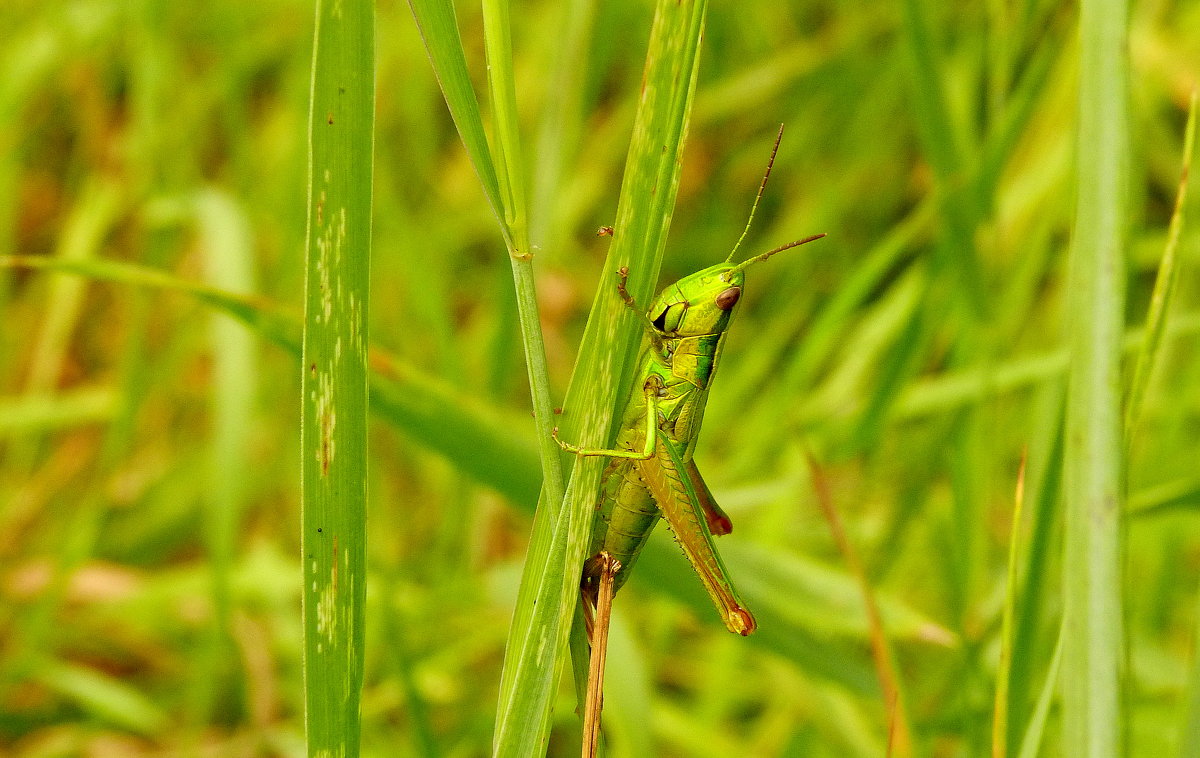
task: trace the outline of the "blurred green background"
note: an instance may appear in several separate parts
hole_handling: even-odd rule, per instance
[[[811,640],[729,636],[696,583],[663,587],[667,570],[647,558],[616,603],[606,707],[613,756],[883,756],[891,718],[874,679],[863,600],[815,500],[805,455],[814,452],[882,604],[919,756],[989,755],[1009,535],[1018,534],[1018,594],[1009,719],[1014,756],[1052,660],[1061,609],[1061,431],[1066,257],[1072,220],[1077,7],[1058,3],[751,3],[710,7],[697,95],[663,282],[723,259],[741,230],[779,122],[788,128],[746,252],[822,231],[830,237],[754,268],[711,400],[696,459],[737,528],[720,545],[742,587],[802,587],[769,610],[806,630]],[[303,755],[299,545],[299,368],[295,356],[168,283],[152,288],[3,267],[0,297],[0,754],[19,756]],[[400,374],[496,420],[511,437],[510,459],[482,446],[459,451],[501,474],[482,484],[428,448],[433,430],[386,413],[371,428],[366,678],[362,709],[364,755],[478,756],[489,753],[500,667],[536,491],[533,429],[505,249],[444,105],[406,4],[378,5],[375,225],[370,336]],[[185,2],[5,2],[0,19],[0,253],[134,263],[299,312],[302,299],[312,5],[288,0]],[[561,398],[609,241],[593,233],[613,221],[653,7],[648,1],[515,5],[512,9],[517,92],[529,170],[539,298],[555,395]],[[1128,464],[1126,713],[1130,755],[1169,756],[1184,748],[1200,562],[1198,226],[1185,227],[1169,333]],[[1126,323],[1143,322],[1178,183],[1187,102],[1200,70],[1200,2],[1139,2],[1131,19],[1133,178]],[[564,680],[549,753],[575,755],[579,733],[570,683]],[[478,8],[461,4],[458,16],[474,73],[484,69]],[[579,46],[560,58],[563,14],[586,14]],[[1017,475],[1027,456],[1024,520],[1012,523]],[[1057,755],[1057,710],[1051,705],[1043,755]]]

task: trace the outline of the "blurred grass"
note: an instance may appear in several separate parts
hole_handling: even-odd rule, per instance
[[[907,699],[916,755],[977,756],[990,751],[1010,536],[1018,535],[1007,754],[1068,754],[1055,665],[1062,595],[1064,396],[1068,367],[1067,254],[1075,205],[1074,127],[1080,77],[1077,8],[1053,3],[942,5],[915,0],[894,6],[750,3],[709,7],[692,116],[660,281],[647,269],[640,294],[722,258],[740,230],[775,127],[788,128],[747,252],[820,230],[831,234],[819,247],[773,261],[749,282],[697,449],[698,463],[738,527],[720,546],[763,627],[747,641],[724,633],[669,537],[657,534],[620,600],[609,673],[609,754],[881,756],[889,719],[872,671],[861,595],[820,517],[803,451],[818,455],[879,602]],[[303,755],[296,357],[304,271],[306,146],[313,4],[285,0],[205,6],[95,1],[0,7],[0,184],[10,201],[0,213],[0,254],[72,259],[76,277],[0,266],[0,741],[4,755]],[[379,5],[371,332],[372,360],[361,747],[365,755],[483,755],[491,751],[502,660],[540,479],[512,277],[489,202],[452,122],[407,6]],[[598,226],[614,224],[652,17],[644,2],[514,6],[511,23],[513,118],[525,150],[512,167],[529,182],[528,217],[551,396],[564,398],[592,297],[612,299]],[[1121,609],[1131,653],[1124,694],[1127,755],[1185,755],[1196,628],[1198,351],[1196,192],[1188,194],[1176,251],[1176,287],[1128,461],[1128,582]],[[1100,304],[1123,321],[1124,376],[1131,382],[1176,199],[1187,103],[1200,69],[1200,8],[1192,1],[1131,7],[1128,237],[1122,252],[1128,305]],[[463,86],[488,90],[483,9],[458,4]],[[235,291],[251,330],[221,332],[184,281]],[[576,754],[578,729],[570,683],[556,680],[547,752]],[[1027,450],[1024,522],[1012,524],[1012,485]],[[494,139],[498,110],[482,97],[480,139]],[[148,288],[127,285],[145,272],[168,275]]]

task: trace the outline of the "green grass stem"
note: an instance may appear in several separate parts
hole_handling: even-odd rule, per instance
[[[1080,8],[1079,87],[1077,134],[1076,203],[1068,278],[1068,341],[1070,345],[1064,460],[1064,480],[1066,504],[1064,575],[1064,644],[1062,678],[1064,752],[1079,758],[1114,758],[1124,753],[1121,671],[1124,645],[1120,543],[1125,466],[1122,454],[1120,357],[1123,328],[1129,170],[1127,3],[1123,0],[1084,0]]]
[[[624,265],[630,269],[629,290],[638,302],[646,302],[656,281],[678,185],[682,150],[694,90],[706,2],[658,3],[646,64],[644,83],[617,212],[613,245],[603,271],[564,404],[562,437],[587,447],[609,445],[622,387],[628,386],[632,358],[640,342],[639,326],[616,294],[616,271]],[[506,653],[494,745],[496,756],[527,756],[542,752],[550,723],[555,692],[578,599],[578,583],[603,463],[596,459],[578,459],[575,463],[564,503],[542,502],[536,519]]]

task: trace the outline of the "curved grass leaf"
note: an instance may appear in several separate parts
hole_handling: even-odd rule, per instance
[[[528,421],[516,412],[499,412],[459,393],[380,349],[370,349],[371,410],[397,426],[426,448],[443,456],[470,477],[496,490],[517,504],[530,509],[538,496],[541,478],[531,438],[520,431]],[[186,294],[239,320],[266,339],[298,357],[301,351],[301,326],[299,317],[260,297],[235,294],[143,266],[101,259],[77,261],[27,256],[0,256],[0,267],[37,269],[132,285],[158,288]],[[11,423],[32,423],[42,417],[50,424],[61,413],[45,406],[45,398],[27,411],[29,421],[4,419]],[[105,395],[85,395],[91,413],[99,413],[107,406],[97,405]]]
[[[472,86],[457,21],[451,0],[409,0],[409,5],[425,45],[429,59],[458,132],[479,179],[488,201],[500,224],[507,248],[513,248],[499,181],[489,148],[476,95]]]

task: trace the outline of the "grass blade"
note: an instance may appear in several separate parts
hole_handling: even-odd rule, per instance
[[[994,697],[992,735],[992,758],[1004,758],[1008,755],[1009,703],[1013,650],[1013,629],[1017,603],[1018,559],[1024,498],[1025,462],[1024,458],[1018,474],[1009,544],[1005,600],[1002,613],[1000,644],[1000,655]]]
[[[452,4],[443,0],[410,0],[410,5],[454,122],[498,221],[510,259],[531,394],[543,480],[541,488],[547,502],[561,502],[564,486],[560,452],[551,437],[553,412],[545,350],[538,311],[527,220],[525,179],[516,119],[516,105],[509,10],[506,0],[490,0],[484,3],[485,41],[488,57],[488,79],[496,120],[496,148],[489,147],[476,97],[469,78],[463,46]]]
[[[256,334],[226,314],[214,311],[210,328],[214,377],[210,403],[213,419],[208,468],[210,501],[205,511],[204,533],[211,568],[213,619],[198,655],[205,662],[197,668],[198,680],[192,684],[192,724],[198,735],[211,719],[218,699],[220,677],[233,663],[232,609],[234,605],[232,579],[237,553],[237,537],[246,499],[244,481],[239,475],[245,461],[251,457],[250,432],[253,428],[253,412],[258,390],[255,363],[257,353]],[[195,209],[205,255],[205,278],[214,285],[237,293],[254,290],[253,259],[250,226],[236,201],[226,194],[210,188],[196,195]]]
[[[507,0],[484,0],[483,11],[488,67],[488,79],[495,118],[495,146],[493,150],[504,215],[502,221],[512,272],[520,327],[526,360],[539,454],[543,472],[542,490],[547,502],[556,503],[563,499],[564,481],[560,450],[551,435],[554,415],[544,341],[541,328],[532,264],[533,253],[529,239],[525,171],[519,140],[511,43],[511,19]]]
[[[368,379],[367,320],[371,231],[374,115],[374,4],[368,0],[317,1],[309,123],[309,183],[302,391],[302,528],[305,718],[308,755],[358,756],[360,740],[360,701],[364,661]]]
[[[1120,364],[1123,313],[1129,145],[1127,84],[1129,76],[1126,42],[1128,11],[1126,0],[1083,0],[1080,13],[1080,74],[1077,144],[1077,196],[1068,281],[1069,362],[1064,469],[1066,504],[1064,577],[1063,728],[1064,753],[1079,758],[1110,758],[1122,754],[1121,663],[1123,655],[1123,621],[1120,543],[1124,461],[1121,453]]]

